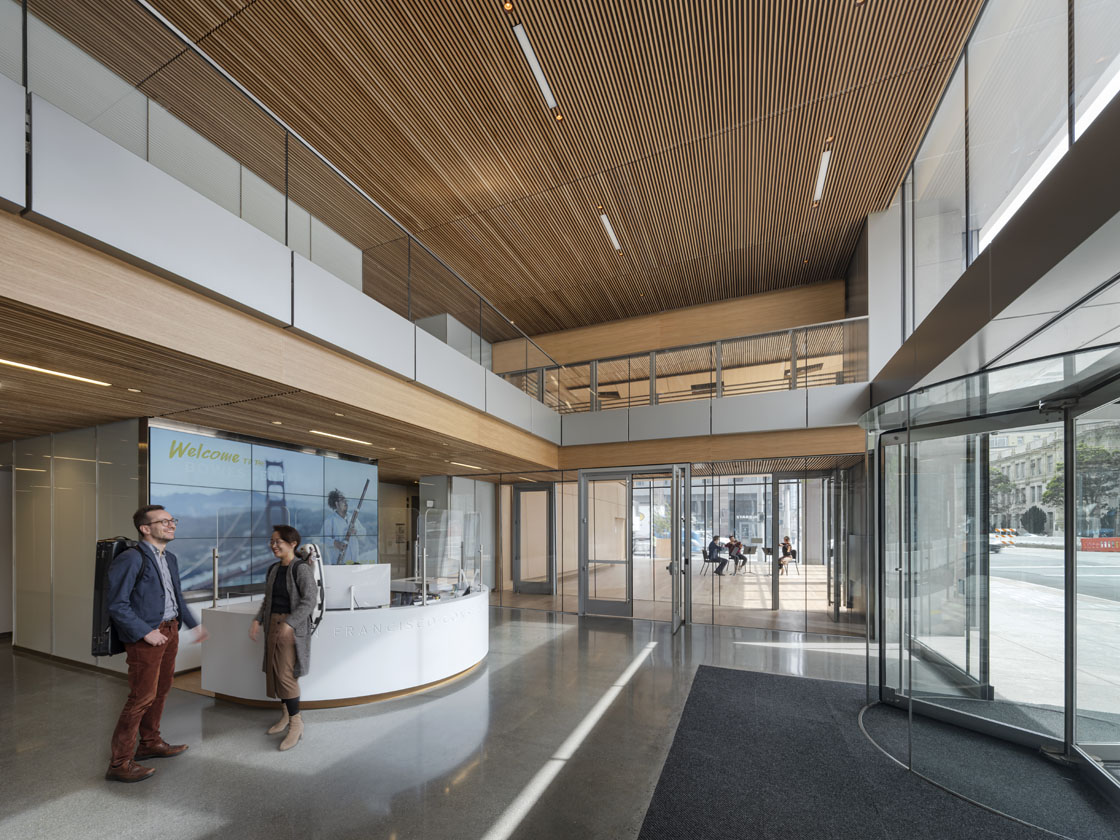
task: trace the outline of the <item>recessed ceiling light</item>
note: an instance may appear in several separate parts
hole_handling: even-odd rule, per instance
[[[829,165],[832,152],[829,150],[824,150],[821,155],[816,182],[813,198],[814,202],[819,202],[822,198]]]
[[[274,425],[282,425],[282,421],[276,420],[270,422]]]
[[[389,451],[396,451],[397,448],[395,447],[388,447]]]
[[[510,2],[506,2],[503,7],[505,11],[510,12],[513,8],[513,4]]]
[[[564,116],[560,113],[558,111],[555,115],[555,120],[558,121],[562,121],[563,117]]]
[[[448,462],[454,465],[463,467],[477,470],[481,470],[483,467],[468,464],[459,462]]]
[[[548,108],[552,110],[557,107],[557,103],[552,92],[523,25],[519,23],[513,27],[514,32],[519,44]],[[562,119],[558,113],[555,118]]]
[[[615,250],[621,253],[621,246],[609,219],[605,213],[601,213],[599,217],[602,224]]]
[[[356,439],[322,431],[311,429],[309,433],[320,436],[341,440],[367,446],[373,445],[372,443],[362,440]]]
[[[334,416],[338,417],[342,417],[345,415],[342,413],[338,412],[334,412]]]
[[[141,393],[141,389],[133,388],[127,388],[127,391],[134,393]]]
[[[38,367],[4,359],[0,359],[0,364],[34,372],[56,376],[68,379],[106,387],[110,387],[112,383],[87,378],[58,371]]]

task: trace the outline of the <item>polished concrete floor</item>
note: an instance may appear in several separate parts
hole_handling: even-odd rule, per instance
[[[10,643],[0,643],[0,838],[149,838],[195,840],[203,838],[388,838],[612,838],[636,837],[698,665],[703,664],[863,683],[867,661],[862,640],[725,627],[693,626],[672,637],[667,623],[570,616],[538,611],[491,608],[491,651],[483,665],[464,677],[430,691],[362,707],[307,712],[305,741],[286,754],[263,732],[277,715],[173,689],[164,716],[164,736],[172,742],[188,742],[192,749],[178,758],[151,761],[157,775],[134,786],[104,781],[109,736],[128,689],[122,679],[12,653]]]

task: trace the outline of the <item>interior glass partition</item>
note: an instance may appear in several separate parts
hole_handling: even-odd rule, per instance
[[[906,760],[910,767],[950,787],[958,783],[940,751],[936,719],[1053,752],[1109,785],[1120,762],[1120,716],[1117,641],[1120,636],[1120,565],[1112,560],[1120,549],[1115,530],[1120,487],[1120,347],[1112,346],[990,370],[905,395],[868,412],[862,422],[873,434],[877,519],[874,557],[880,588],[878,618],[873,629],[880,700],[911,709]]]
[[[834,634],[865,635],[869,583],[865,564],[868,528],[864,455],[720,462],[692,465],[691,530],[692,618],[693,622]],[[791,541],[788,555],[781,547],[787,535]],[[713,541],[718,542],[718,553],[711,550]]]

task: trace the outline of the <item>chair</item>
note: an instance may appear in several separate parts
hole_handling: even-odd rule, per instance
[[[708,570],[709,564],[715,563],[716,561],[709,558],[709,556],[707,548],[702,548],[702,556],[703,560],[701,572],[702,576],[707,568]]]
[[[799,566],[799,561],[797,558],[797,549],[791,549],[791,553],[787,560],[787,565],[786,563],[787,570],[790,565],[794,565],[797,570],[797,574],[800,575]]]

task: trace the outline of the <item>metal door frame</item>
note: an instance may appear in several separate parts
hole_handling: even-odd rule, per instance
[[[674,634],[683,624],[691,622],[690,528],[688,518],[691,484],[691,464],[679,463],[578,470],[579,615],[588,614],[592,599],[589,592],[589,544],[588,485],[590,481],[621,480],[626,481],[626,537],[627,597],[625,602],[596,601],[594,614],[633,617],[633,482],[635,476],[662,474],[669,476],[671,507],[676,506],[677,510],[671,512],[671,560],[669,566],[672,583],[672,626]]]
[[[510,549],[511,561],[511,580],[514,593],[554,595],[556,591],[557,573],[555,519],[555,484],[551,482],[523,482],[512,485],[511,490],[512,537]],[[547,582],[531,581],[526,584],[520,581],[520,542],[521,532],[520,499],[521,493],[545,492],[547,496]]]

